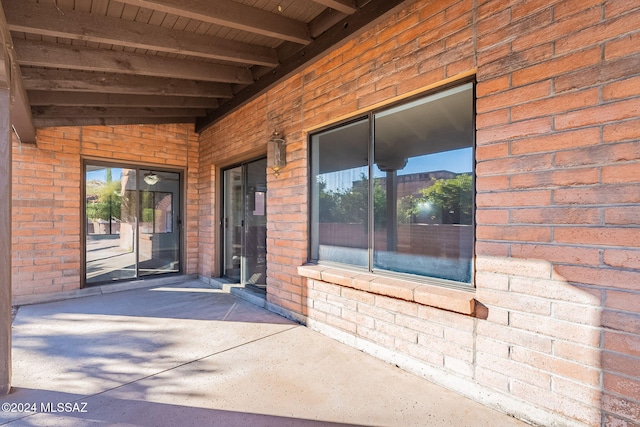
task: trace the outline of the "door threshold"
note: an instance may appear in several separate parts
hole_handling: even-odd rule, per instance
[[[222,278],[208,278],[201,277],[201,280],[216,288],[223,290],[223,291],[234,295],[253,304],[263,308],[267,308],[266,293],[250,285],[246,286],[239,283],[234,283]]]

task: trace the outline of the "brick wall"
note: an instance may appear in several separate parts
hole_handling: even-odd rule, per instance
[[[116,162],[140,163],[175,168],[185,168],[187,181],[185,237],[186,259],[186,273],[197,272],[198,236],[197,221],[198,135],[193,132],[193,126],[181,125],[132,125],[105,127],[64,127],[39,130],[37,135],[38,145],[23,145],[13,142],[13,244],[13,296],[18,299],[40,294],[45,294],[78,289],[81,282],[81,221],[84,204],[81,200],[81,186],[84,179],[81,160],[84,156]]]
[[[286,134],[288,164],[278,179],[269,173],[268,300],[304,318],[309,326],[487,404],[541,424],[629,426],[640,423],[640,56],[640,3],[620,1],[547,0],[543,1],[465,0],[433,1],[419,0],[323,58],[202,134],[201,164],[215,166],[213,159],[246,147],[263,145],[273,129]],[[475,74],[477,79],[477,210],[475,316],[467,316],[410,301],[412,288],[386,281],[383,287],[358,282],[349,271],[304,278],[295,272],[307,256],[307,130],[463,75]]]

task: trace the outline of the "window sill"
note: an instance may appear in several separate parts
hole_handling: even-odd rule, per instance
[[[475,311],[475,294],[474,290],[467,291],[414,282],[407,280],[386,277],[374,274],[322,265],[303,265],[298,268],[298,274],[309,279],[318,280],[375,294],[404,300],[424,305],[467,315],[473,315]]]

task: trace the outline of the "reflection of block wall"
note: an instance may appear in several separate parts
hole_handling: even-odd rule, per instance
[[[471,226],[451,224],[399,224],[397,228],[398,236],[397,253],[416,254],[442,258],[450,258],[454,259],[463,258],[468,259],[472,256],[473,240],[473,230]],[[319,223],[320,244],[356,248],[367,248],[367,238],[363,224],[323,223]],[[387,238],[386,230],[378,230],[375,234],[375,248],[381,250],[387,250],[386,242]]]

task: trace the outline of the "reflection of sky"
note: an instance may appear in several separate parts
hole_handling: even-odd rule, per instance
[[[98,181],[106,182],[106,168],[96,170],[92,171],[88,171],[86,174],[86,180],[89,181],[93,180]],[[122,173],[122,168],[111,168],[112,181],[120,181]]]
[[[471,147],[465,148],[415,157],[409,159],[405,167],[398,171],[398,175],[405,175],[437,171],[449,171],[455,173],[471,173],[473,169],[473,152]],[[366,167],[352,169],[324,174],[323,173],[322,178],[327,184],[326,191],[342,191],[350,189],[355,181],[360,181],[363,173],[366,177],[369,174]],[[379,170],[375,167],[374,170],[374,177],[385,177],[386,173]]]

